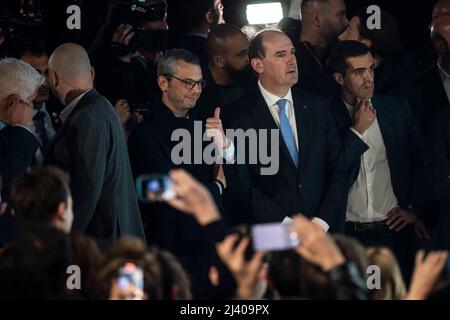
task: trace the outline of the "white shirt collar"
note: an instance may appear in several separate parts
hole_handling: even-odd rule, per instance
[[[261,83],[259,79],[258,81],[258,85],[262,95],[267,105],[270,107],[274,106],[280,99],[284,99],[288,100],[293,106],[293,101],[291,89],[290,87],[287,93],[284,97],[279,97],[271,93],[264,88]]]
[[[76,106],[79,102],[84,96],[86,94],[92,90],[91,88],[80,95],[76,98],[62,110],[59,116],[62,122],[65,122]]]

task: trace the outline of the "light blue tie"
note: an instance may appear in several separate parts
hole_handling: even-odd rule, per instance
[[[280,127],[283,139],[287,147],[293,161],[296,167],[298,167],[298,152],[293,131],[286,113],[286,107],[287,99],[280,99],[277,103],[279,107]]]

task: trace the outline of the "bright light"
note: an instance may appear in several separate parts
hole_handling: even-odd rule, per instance
[[[283,14],[282,7],[280,2],[273,2],[271,3],[251,4],[247,6],[246,15],[247,13],[247,19],[250,25],[265,24],[277,23],[283,18]]]

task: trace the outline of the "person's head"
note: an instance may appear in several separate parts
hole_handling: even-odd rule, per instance
[[[283,96],[287,93],[288,89],[298,82],[298,72],[297,63],[295,55],[295,49],[289,37],[282,32],[277,30],[264,30],[256,35],[250,43],[249,50],[249,55],[250,63],[253,69],[257,74],[264,88],[270,92],[277,95]]]
[[[400,40],[400,34],[395,20],[391,15],[384,11],[381,11],[381,16],[380,18],[382,22],[380,29],[374,28],[370,28],[367,26],[367,22],[370,17],[365,8],[358,10],[349,22],[345,31],[339,35],[339,40],[353,40],[361,42],[371,48],[373,53],[383,58],[387,57],[387,56],[401,52],[402,48]]]
[[[380,267],[381,275],[380,289],[374,289],[369,292],[371,300],[402,300],[406,294],[406,288],[402,276],[400,268],[393,253],[389,248],[381,247],[377,248],[373,247],[371,248],[367,248],[367,255],[371,264]]]
[[[162,100],[167,107],[173,112],[181,116],[186,116],[187,112],[194,107],[202,91],[204,84],[201,70],[199,60],[195,55],[188,51],[181,49],[173,49],[167,51],[161,58],[158,63],[157,72],[157,79],[159,87],[162,92]]]
[[[249,63],[248,55],[249,41],[246,35],[235,25],[224,23],[213,27],[208,35],[206,42],[206,45],[212,66],[225,70],[230,77],[235,80],[239,78],[240,74],[248,67]]]
[[[24,103],[30,106],[33,106],[33,101],[36,97],[39,88],[45,80],[31,65],[23,61],[13,58],[8,58],[0,60],[0,120],[2,121],[6,119],[14,106],[19,103]]]
[[[431,25],[431,41],[435,51],[437,54],[441,62],[446,61],[450,61],[450,51],[449,47],[450,41],[450,12],[449,14],[440,16],[433,21]]]
[[[162,282],[161,269],[157,260],[146,248],[144,243],[140,239],[130,236],[126,236],[117,241],[107,250],[104,263],[99,269],[96,276],[96,284],[93,292],[97,299],[107,299],[110,295],[110,291],[114,281],[118,278],[120,268],[129,262],[135,263],[141,267],[143,272],[143,279],[144,291],[148,299],[153,300],[157,300],[162,299]]]
[[[361,42],[348,40],[339,42],[333,49],[330,54],[328,62],[328,68],[332,71],[335,81],[341,86],[344,97],[352,101],[346,101],[349,103],[354,103],[357,99],[364,100],[370,99],[373,95],[374,89],[374,63],[372,54],[369,48]]]
[[[444,16],[450,15],[450,0],[440,0],[434,5],[432,13],[432,23],[433,23],[438,19]]]
[[[150,251],[155,257],[159,264],[161,272],[163,292],[162,299],[165,300],[188,300],[192,299],[192,296],[190,288],[190,281],[186,272],[178,260],[170,252],[153,247]]]
[[[51,55],[48,64],[48,79],[50,87],[53,93],[65,107],[73,96],[68,97],[68,93],[74,92],[78,95],[83,92],[93,88],[93,83],[95,75],[94,70],[90,63],[89,57],[85,49],[80,45],[73,43],[65,43],[56,48]]]
[[[43,40],[37,39],[24,39],[22,40],[18,39],[11,44],[11,57],[17,58],[22,60],[28,63],[40,74],[44,76],[47,74],[48,64],[48,57]],[[42,105],[45,102],[49,99],[49,95],[50,89],[47,79],[41,86],[38,91],[38,95],[34,100],[34,107],[38,110]]]
[[[220,24],[225,22],[223,18],[223,13],[224,7],[221,0],[192,0],[188,1],[183,1],[181,4],[181,9],[184,14],[185,20],[185,26],[187,30],[200,29],[204,28],[208,29],[215,25]]]
[[[328,46],[333,44],[338,40],[338,36],[344,31],[347,25],[348,21],[346,17],[346,6],[344,0],[303,0],[301,5],[302,25],[302,32],[314,33],[324,40]]]
[[[299,254],[293,250],[274,252],[270,254],[269,267],[269,282],[271,287],[281,299],[294,298],[300,298],[303,294],[300,285],[300,267],[303,261]]]
[[[95,287],[95,276],[97,271],[104,261],[104,257],[98,246],[97,242],[89,236],[78,231],[72,231],[69,236],[73,254],[71,264],[79,267],[82,274],[81,281],[81,287],[78,292],[81,297],[89,299],[94,296],[93,288]]]
[[[36,167],[26,173],[15,181],[12,187],[11,196],[11,204],[15,218],[20,226],[26,225],[34,223],[50,224],[66,233],[70,232],[73,220],[72,201],[69,185],[69,179],[68,175],[59,169],[52,167]]]
[[[0,261],[0,280],[1,286],[0,295],[0,299],[63,299],[67,297],[65,289],[67,288],[67,269],[71,262],[72,254],[68,235],[52,226],[43,224],[34,224],[22,229],[11,245],[2,254]]]

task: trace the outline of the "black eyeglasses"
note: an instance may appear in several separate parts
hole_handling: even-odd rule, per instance
[[[189,79],[181,79],[173,75],[169,74],[165,74],[164,76],[174,78],[184,83],[186,89],[191,90],[196,86],[194,85],[198,85],[202,88],[204,88],[206,85],[206,80],[202,79],[203,80],[196,81]]]

